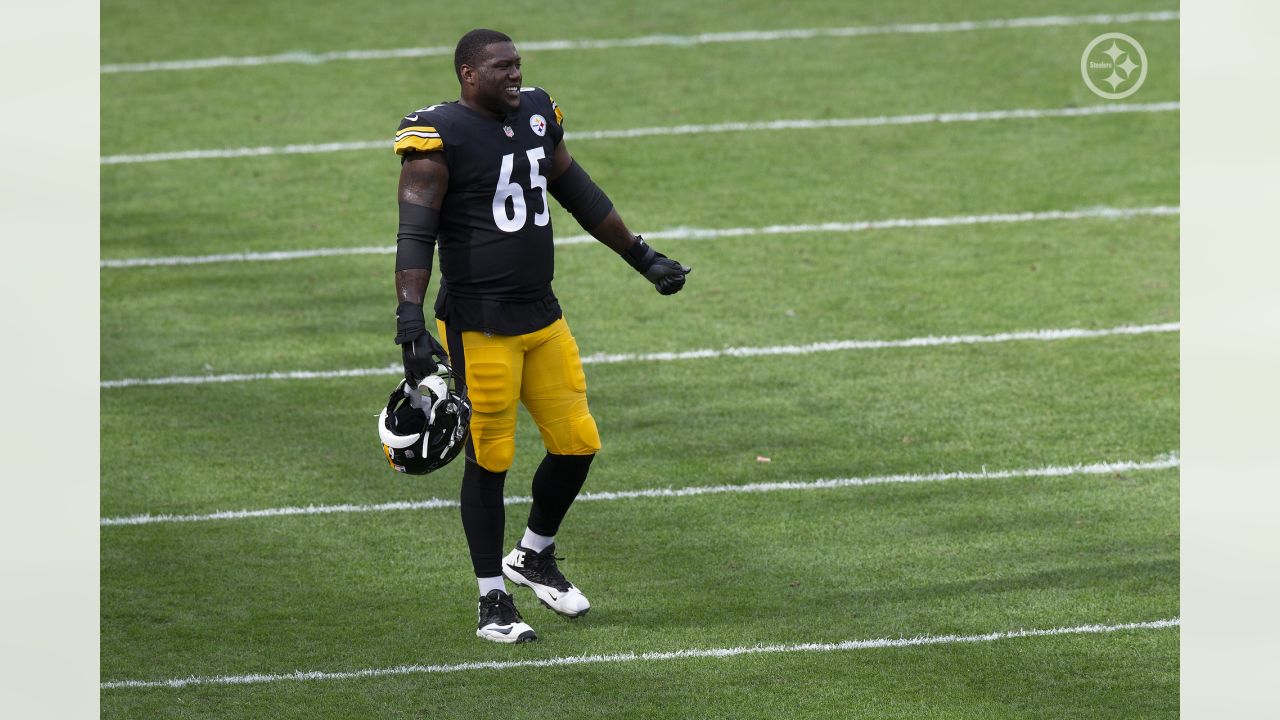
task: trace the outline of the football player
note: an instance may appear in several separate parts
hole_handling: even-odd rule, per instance
[[[554,250],[549,204],[553,197],[587,232],[614,251],[665,296],[681,291],[692,269],[657,252],[627,227],[606,194],[571,156],[563,141],[563,113],[545,89],[522,86],[521,58],[509,36],[492,30],[476,29],[459,39],[454,60],[461,98],[417,109],[402,118],[393,146],[401,161],[396,267],[397,337],[409,386],[436,370],[435,358],[447,356],[466,389],[472,408],[461,492],[462,522],[479,588],[477,636],[504,644],[537,639],[518,611],[503,578],[531,589],[540,602],[563,617],[578,618],[591,608],[585,595],[565,578],[557,564],[555,540],[562,521],[584,483],[601,439],[588,407],[580,352],[552,289]],[[524,535],[504,557],[504,481],[513,457],[518,402],[523,403],[538,426],[547,451],[532,478],[532,505]],[[441,279],[434,306],[439,342],[427,326],[423,306],[437,244],[439,248]]]

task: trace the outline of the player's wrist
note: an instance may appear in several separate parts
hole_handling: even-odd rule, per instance
[[[401,345],[411,342],[427,332],[427,328],[422,304],[402,300],[397,307],[396,313],[397,319],[397,335],[394,342]]]
[[[635,235],[633,244],[621,253],[624,260],[639,273],[644,274],[652,267],[654,263],[661,255],[645,242],[642,236]]]

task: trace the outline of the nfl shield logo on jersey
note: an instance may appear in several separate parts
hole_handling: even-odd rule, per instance
[[[514,130],[509,126],[504,126],[503,129],[504,132],[507,137],[510,138],[514,137]]]
[[[539,114],[535,114],[530,119],[530,124],[531,128],[536,135],[540,137],[545,135],[547,125],[544,117]]]

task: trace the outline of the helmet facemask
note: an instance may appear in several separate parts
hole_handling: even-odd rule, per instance
[[[378,424],[384,455],[392,469],[409,474],[426,474],[446,465],[460,453],[466,441],[471,413],[465,390],[459,393],[457,379],[449,365],[441,364],[438,372],[423,379],[417,388],[410,387],[406,381],[401,381],[390,395],[386,406],[379,415]]]

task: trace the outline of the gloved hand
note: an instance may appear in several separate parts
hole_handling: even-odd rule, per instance
[[[655,252],[656,257],[653,264],[644,273],[645,277],[654,284],[658,292],[663,295],[671,295],[682,289],[685,283],[685,276],[692,271],[690,267],[684,266],[678,262],[663,255]]]
[[[405,377],[411,387],[417,387],[424,377],[434,374],[438,368],[437,357],[447,361],[447,355],[443,347],[431,334],[425,332],[413,340],[402,344],[402,358],[405,371]]]
[[[416,387],[424,377],[435,373],[438,367],[437,357],[447,361],[448,357],[442,345],[427,331],[423,311],[421,304],[402,302],[397,309],[397,321],[398,333],[394,341],[401,345],[405,377],[411,387]]]
[[[624,259],[635,269],[646,277],[662,295],[671,295],[682,289],[685,283],[686,275],[691,272],[691,267],[684,266],[680,263],[656,251],[647,244],[642,237],[637,235],[633,246],[623,253]]]

